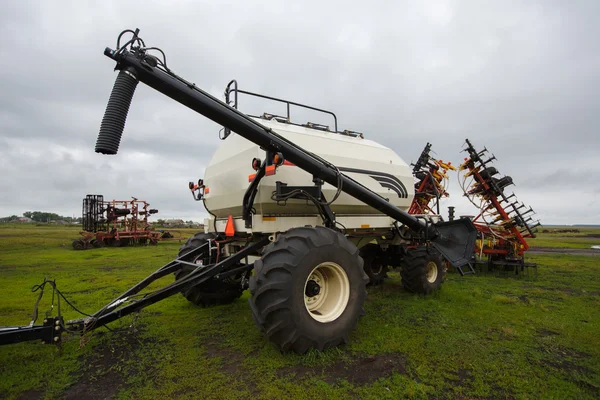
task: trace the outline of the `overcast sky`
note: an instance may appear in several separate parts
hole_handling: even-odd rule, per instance
[[[37,210],[80,216],[82,198],[89,193],[103,194],[107,199],[136,197],[148,200],[162,217],[200,220],[206,216],[201,204],[192,200],[186,182],[200,178],[218,142],[219,126],[145,86],[138,85],[118,156],[103,156],[93,152],[98,129],[114,79],[114,63],[102,54],[106,46],[114,47],[120,30],[139,27],[146,44],[163,48],[174,71],[220,98],[226,83],[235,77],[243,88],[336,111],[341,129],[354,129],[395,150],[406,162],[415,161],[427,141],[441,158],[459,164],[465,153],[460,153],[465,137],[495,153],[499,172],[512,176],[516,186],[507,189],[536,210],[543,223],[600,223],[600,138],[598,130],[600,114],[600,1],[360,1],[142,1],[0,1],[0,217]],[[447,205],[458,205],[458,214],[472,214],[453,175]],[[276,111],[266,105],[262,111]]]

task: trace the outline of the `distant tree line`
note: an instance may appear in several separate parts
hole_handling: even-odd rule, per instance
[[[190,220],[185,221],[181,219],[162,219],[160,218],[155,221],[152,221],[151,224],[157,227],[179,228],[190,227],[197,227],[202,226],[202,224],[194,221]]]
[[[23,213],[22,217],[28,218],[32,220],[33,222],[46,223],[54,221],[64,221],[68,223],[81,223],[81,217],[75,218],[62,216],[55,213],[36,211],[28,211]],[[0,218],[0,222],[6,222],[17,221],[20,217],[16,215],[11,215],[11,216]]]
[[[23,217],[30,219],[30,222],[45,223],[63,221],[70,224],[73,223],[82,223],[82,218],[80,217],[73,218],[73,217],[62,216],[55,213],[36,211],[27,211],[21,216],[13,215],[6,217],[0,219],[0,223],[13,222],[13,221],[24,222],[29,222],[27,221],[22,221]],[[180,220],[171,220],[160,219],[151,222],[153,225],[162,226],[178,227],[195,226],[200,224],[191,220],[186,221]]]
[[[11,216],[0,218],[0,222],[10,222],[18,219],[18,217],[17,215],[13,215]]]

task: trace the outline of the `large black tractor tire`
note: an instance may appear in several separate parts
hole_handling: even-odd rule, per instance
[[[446,267],[440,254],[432,248],[419,247],[414,249],[409,249],[403,260],[401,271],[402,284],[408,291],[421,294],[429,294],[441,288],[446,276]]]
[[[364,261],[364,270],[369,279],[368,285],[376,286],[383,284],[384,280],[388,278],[387,274],[388,270],[388,266],[386,265],[385,258],[381,256],[382,249],[376,244],[368,244],[360,249],[360,254]]]
[[[363,305],[366,297],[366,285],[369,280],[363,270],[363,261],[357,248],[340,233],[323,227],[309,228],[294,228],[279,236],[276,241],[266,247],[261,259],[255,261],[253,274],[250,279],[250,289],[252,296],[249,300],[255,322],[264,334],[282,351],[292,351],[302,354],[312,348],[321,350],[347,343],[349,333],[356,327],[358,320],[364,313]]]
[[[243,293],[241,282],[234,280],[218,280],[213,278],[209,280],[182,292],[182,295],[189,301],[196,305],[203,306],[210,306],[222,304],[228,304],[239,298]],[[188,239],[186,243],[179,250],[178,257],[179,257],[204,244],[210,239],[214,238],[213,234],[198,233]],[[190,274],[196,268],[189,265],[183,265],[182,269],[175,273],[175,279],[179,280]],[[207,247],[206,251],[196,256],[191,262],[199,264],[201,260],[204,265],[210,264],[210,255]]]

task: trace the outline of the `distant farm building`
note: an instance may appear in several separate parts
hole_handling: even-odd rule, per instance
[[[185,227],[186,224],[185,224],[184,220],[180,219],[168,219],[164,221],[165,228],[166,227],[176,227],[181,228]]]

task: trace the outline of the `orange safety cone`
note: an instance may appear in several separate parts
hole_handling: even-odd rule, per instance
[[[231,237],[234,236],[235,232],[235,228],[234,223],[232,216],[233,215],[229,215],[227,223],[225,229],[225,234],[227,237]]]

